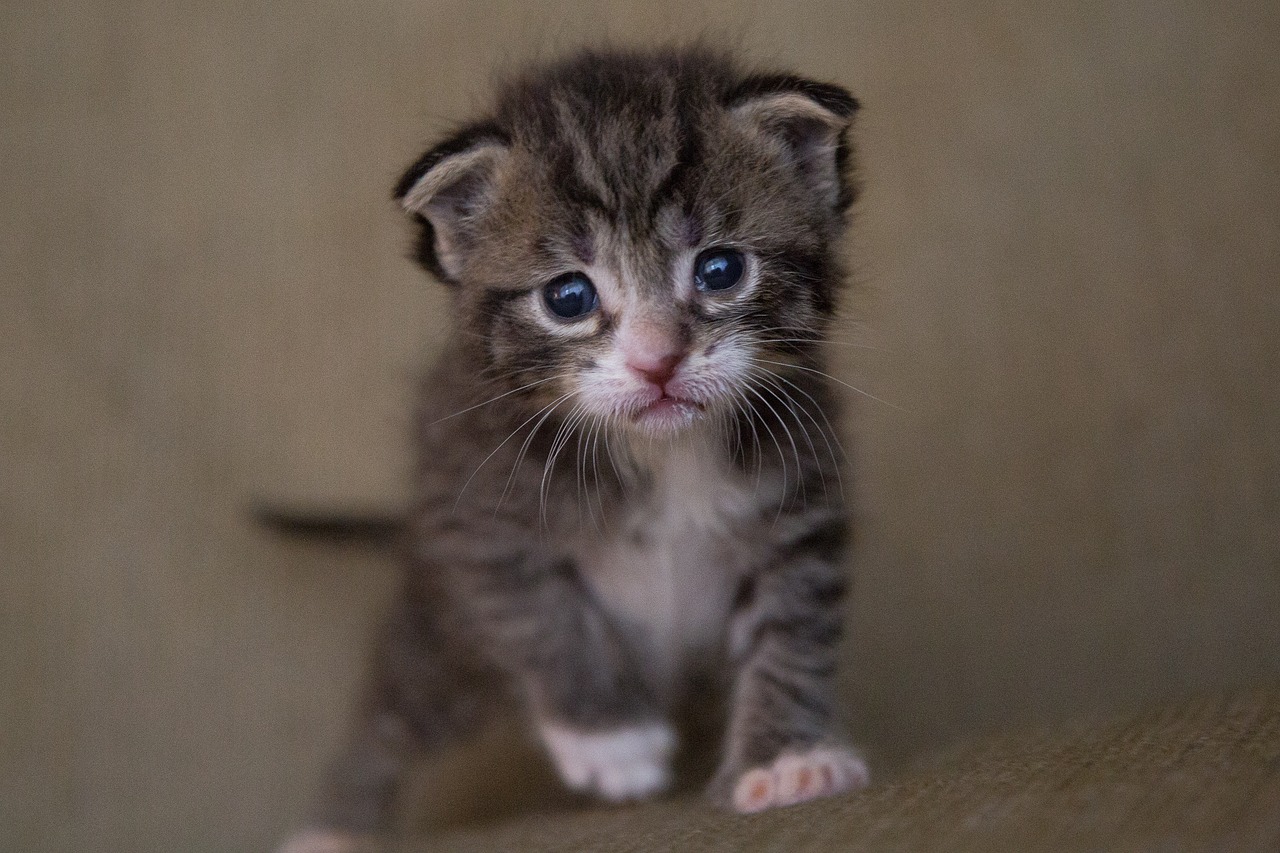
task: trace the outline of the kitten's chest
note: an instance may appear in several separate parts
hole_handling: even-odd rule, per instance
[[[644,495],[625,505],[610,530],[587,549],[582,564],[583,575],[606,609],[645,654],[652,675],[663,684],[698,657],[715,654],[723,643],[726,623],[739,584],[751,566],[754,521],[759,515],[753,482],[731,467],[716,448],[692,442],[667,449],[660,457],[647,460],[652,480]]]

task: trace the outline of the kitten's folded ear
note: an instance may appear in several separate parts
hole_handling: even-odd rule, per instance
[[[509,146],[503,133],[491,124],[480,124],[465,128],[428,151],[406,171],[396,186],[394,196],[422,227],[415,259],[445,282],[456,284],[462,257],[473,239],[475,222],[494,200],[499,171],[509,155]]]
[[[859,106],[858,100],[840,87],[789,75],[762,75],[747,78],[731,94],[727,104],[732,118],[748,131],[782,146],[817,196],[833,210],[844,211],[854,200],[854,188],[849,176],[849,147],[846,133]]]

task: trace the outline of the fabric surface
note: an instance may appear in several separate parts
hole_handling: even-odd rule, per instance
[[[452,833],[403,845],[400,853],[526,851],[747,851],[951,851],[1220,851],[1270,853],[1280,849],[1280,691],[1279,687],[1226,698],[1205,698],[1149,714],[1102,725],[1077,725],[1042,733],[1007,736],[953,752],[900,779],[854,795],[749,817],[723,815],[692,799],[519,820],[485,830]]]

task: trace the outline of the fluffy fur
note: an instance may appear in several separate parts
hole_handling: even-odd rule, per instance
[[[490,708],[513,699],[524,709],[568,785],[614,801],[649,795],[669,783],[676,709],[726,696],[720,764],[708,791],[723,806],[751,812],[865,785],[866,766],[833,738],[833,689],[848,530],[836,434],[837,399],[825,375],[821,347],[843,283],[837,248],[853,193],[847,132],[857,101],[837,87],[783,74],[746,74],[724,56],[693,49],[638,53],[587,53],[535,70],[504,85],[492,112],[432,148],[404,174],[395,195],[421,228],[416,258],[451,289],[454,332],[422,390],[411,558],[402,595],[383,633],[356,725],[329,774],[309,832],[324,843],[380,833],[406,761],[472,729]],[[567,320],[548,309],[547,283],[585,274],[597,301],[593,310]],[[742,267],[732,286],[712,292],[697,278],[707,256],[734,252]]]

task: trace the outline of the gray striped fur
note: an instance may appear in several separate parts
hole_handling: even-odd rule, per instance
[[[419,454],[405,591],[381,638],[353,734],[329,775],[314,823],[360,834],[383,831],[398,779],[409,758],[469,732],[496,704],[517,701],[534,724],[573,732],[650,731],[692,706],[724,707],[720,767],[708,790],[722,804],[742,773],[792,751],[830,742],[835,710],[832,690],[848,528],[836,435],[838,399],[825,375],[822,345],[843,284],[837,248],[854,191],[846,132],[857,103],[841,89],[783,74],[750,74],[715,52],[696,48],[651,52],[586,53],[530,72],[503,85],[493,111],[431,149],[407,172],[396,194],[421,227],[417,258],[449,286],[455,330],[422,388],[417,435]],[[707,371],[705,409],[686,426],[654,435],[629,424],[627,410],[602,411],[581,394],[583,377],[606,370],[621,326],[641,316],[695,354]],[[551,277],[573,268],[605,271],[614,308],[566,331],[539,314],[539,290]],[[739,247],[752,263],[750,295],[709,301],[681,289],[688,256],[712,244]],[[720,375],[715,358],[736,352],[738,373]]]

